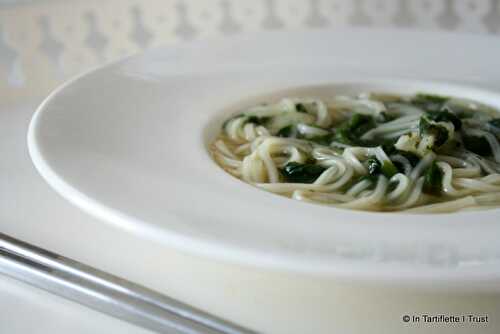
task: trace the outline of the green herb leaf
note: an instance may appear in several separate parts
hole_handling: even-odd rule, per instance
[[[335,140],[342,143],[350,145],[356,145],[363,146],[368,143],[366,143],[359,138],[368,131],[376,126],[376,124],[372,116],[360,114],[354,114],[351,118],[338,127],[335,133]]]
[[[307,109],[305,107],[302,103],[297,103],[295,106],[297,112],[307,113]]]
[[[359,138],[362,135],[366,132],[372,129],[376,126],[375,122],[372,116],[360,114],[354,114],[349,121],[349,130],[352,131],[353,135]]]
[[[384,161],[381,168],[382,174],[388,178],[390,178],[399,172],[398,171],[398,170],[391,161]]]
[[[387,177],[389,178],[398,173],[398,170],[394,164],[390,161],[385,161],[381,163],[379,160],[374,157],[370,158],[365,161],[365,166],[367,167],[369,175],[375,176],[378,175],[382,174]]]
[[[456,115],[446,110],[441,110],[443,111],[430,111],[426,113],[428,119],[437,122],[451,122],[454,126],[455,130],[460,130],[462,126],[462,122],[461,121]]]
[[[428,94],[417,94],[411,101],[412,104],[425,110],[426,111],[437,111],[441,110],[443,106],[449,99],[449,98],[441,96]]]
[[[369,175],[377,175],[381,173],[381,165],[379,161],[375,158],[371,158],[366,161],[366,165],[369,173]]]
[[[453,101],[449,102],[444,105],[443,110],[450,112],[456,116],[461,119],[464,119],[473,117],[474,113],[477,111],[473,109],[462,103],[453,103]]]
[[[313,183],[324,171],[326,169],[318,165],[312,164],[302,164],[295,162],[290,162],[286,164],[284,168],[280,170],[283,176],[287,182],[296,183]]]
[[[379,146],[380,145],[384,151],[387,155],[391,155],[397,152],[397,150],[395,146],[394,146],[397,140],[397,138],[396,138],[392,140],[386,140],[382,143],[378,145],[376,146]]]
[[[425,194],[437,195],[441,194],[442,190],[442,185],[443,173],[439,167],[438,167],[436,162],[434,161],[424,174],[424,182],[422,190]]]
[[[403,173],[405,172],[404,165],[398,161],[393,161],[394,166],[395,166],[399,173]]]
[[[291,125],[281,128],[276,135],[279,137],[284,137],[289,138],[287,137],[292,137],[295,131],[295,126]]]
[[[492,151],[488,141],[483,137],[475,136],[468,136],[464,134],[462,138],[463,143],[466,149],[482,156],[490,156],[492,153]]]
[[[266,122],[270,120],[270,117],[265,117],[249,116],[246,121],[246,122],[251,123],[258,125],[265,125]]]
[[[437,147],[443,145],[447,141],[449,136],[448,131],[444,126],[437,125],[430,122],[426,115],[425,115],[420,118],[419,126],[420,136],[427,135],[434,136],[434,142]]]
[[[353,139],[352,141],[351,139],[348,130],[343,128],[339,128],[335,131],[334,140],[338,142],[349,145],[354,145]]]

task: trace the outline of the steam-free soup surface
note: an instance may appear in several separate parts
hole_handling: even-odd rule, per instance
[[[427,94],[404,96],[371,93],[358,96],[334,96],[326,101],[313,98],[288,98],[252,107],[242,111],[225,122],[218,137],[211,145],[212,154],[219,165],[231,174],[262,189],[298,200],[354,209],[378,211],[449,212],[473,208],[488,208],[500,205],[500,115],[492,108],[474,101]]]

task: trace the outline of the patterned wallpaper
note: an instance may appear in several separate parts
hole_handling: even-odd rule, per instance
[[[29,96],[41,96],[68,77],[108,61],[158,45],[200,39],[210,36],[225,36],[252,31],[335,28],[352,26],[359,27],[390,27],[426,30],[445,30],[478,33],[500,34],[500,0],[239,0],[53,0],[21,1],[9,0],[0,3],[0,103],[10,103]]]

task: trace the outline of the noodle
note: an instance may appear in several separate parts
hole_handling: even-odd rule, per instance
[[[353,209],[375,211],[401,211],[417,213],[438,213],[500,206],[500,119],[492,108],[473,101],[423,94],[412,96],[392,96],[384,101],[384,94],[363,94],[357,97],[337,96],[328,101],[311,98],[286,98],[278,102],[249,108],[226,121],[221,132],[210,147],[214,160],[227,172],[259,188],[297,200]]]

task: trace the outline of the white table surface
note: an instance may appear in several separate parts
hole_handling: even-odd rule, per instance
[[[75,247],[80,248],[79,240],[78,225],[83,225],[88,218],[68,205],[48,188],[38,176],[30,164],[25,142],[26,127],[36,103],[30,103],[22,106],[0,108],[0,151],[3,157],[0,163],[0,224],[2,232],[54,249],[61,249],[62,245],[71,243],[76,240]],[[149,331],[111,317],[4,276],[0,276],[0,333],[116,333],[130,333],[145,334]],[[57,234],[52,232],[61,224],[70,228],[61,228]],[[61,243],[56,248],[55,243]]]
[[[7,333],[82,333],[117,333],[146,334],[151,332],[146,330],[113,318],[66,300],[59,298],[44,291],[10,279],[6,277],[0,277],[0,333]]]

